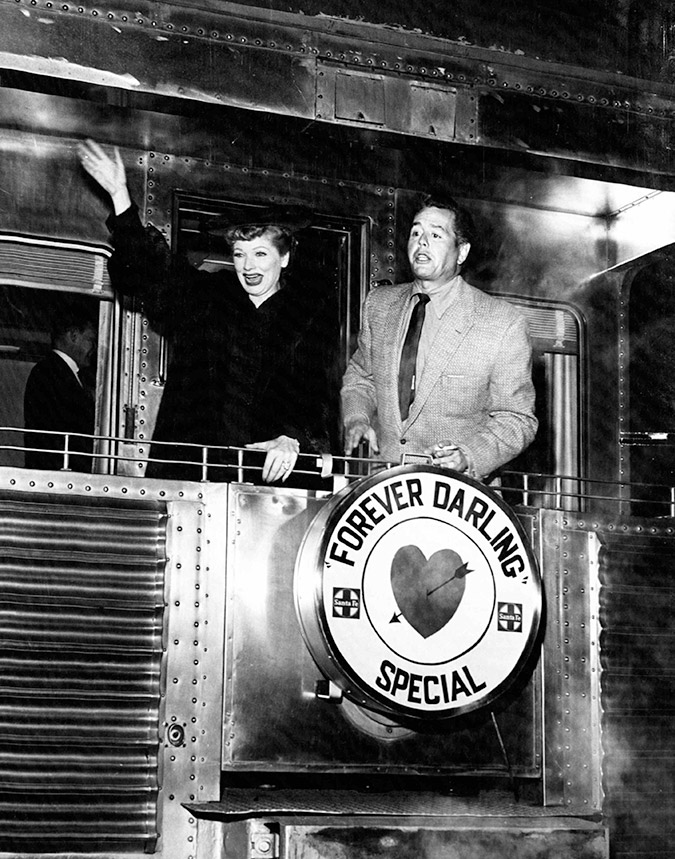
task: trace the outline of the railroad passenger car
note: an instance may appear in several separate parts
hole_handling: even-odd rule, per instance
[[[1,0],[0,70],[0,854],[10,856],[155,856],[173,859],[424,857],[670,857],[673,837],[673,558],[675,554],[675,477],[672,466],[675,221],[671,39],[675,26],[664,3],[647,13],[635,3],[599,4],[584,14],[616,16],[591,30],[576,5],[528,4],[530,18],[433,3],[423,10],[373,3],[354,20],[341,4],[155,3],[75,5],[44,0]],[[324,280],[332,449],[302,457],[292,483],[283,487],[261,485],[255,455],[242,453],[227,482],[210,479],[208,448],[201,481],[146,479],[154,423],[171,361],[167,345],[136,304],[114,293],[109,278],[108,204],[79,167],[75,147],[85,137],[120,149],[142,217],[195,265],[215,270],[231,265],[213,219],[240,208],[299,203],[312,211],[312,225],[300,234],[294,265],[306,276]],[[481,234],[466,279],[520,306],[531,327],[540,429],[533,445],[503,471],[499,493],[415,458],[394,464],[340,455],[339,381],[355,344],[366,290],[406,280],[405,239],[420,193],[452,193],[474,213]],[[352,511],[386,510],[409,542],[428,503],[445,529],[460,529],[458,554],[478,552],[480,528],[498,567],[437,631],[424,628],[414,601],[377,573],[331,578],[332,540],[351,540],[335,553],[362,550]],[[72,471],[67,453],[58,471],[25,468],[23,391],[30,368],[49,350],[49,320],[65,297],[85,303],[98,318],[99,352],[89,383],[96,395],[96,463],[91,475]],[[456,647],[474,648],[470,618],[483,618],[486,643],[478,668],[456,649],[449,668],[433,668],[435,635],[464,617]],[[391,623],[428,643],[396,657],[378,655],[380,643],[395,652]],[[361,651],[350,636],[364,618],[372,625]]]

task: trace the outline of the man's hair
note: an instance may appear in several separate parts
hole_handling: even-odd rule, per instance
[[[422,200],[420,205],[416,208],[416,215],[423,209],[432,207],[450,211],[454,216],[454,228],[459,243],[475,244],[475,226],[471,214],[452,197],[446,197],[426,195]]]
[[[82,332],[89,327],[95,328],[97,323],[92,313],[91,309],[77,304],[69,304],[67,303],[57,309],[52,318],[51,325],[51,339],[53,344],[62,338],[68,331],[75,330]]]
[[[287,228],[277,224],[255,225],[241,225],[230,227],[224,235],[231,252],[236,241],[250,241],[267,235],[272,243],[281,256],[291,252],[294,242],[293,233]]]

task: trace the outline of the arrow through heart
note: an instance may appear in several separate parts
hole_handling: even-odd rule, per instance
[[[394,596],[401,614],[420,635],[427,638],[442,629],[455,614],[464,594],[466,575],[471,572],[458,554],[449,548],[435,552],[428,560],[418,546],[409,545],[398,549],[392,562],[391,581]],[[396,614],[392,621],[398,620]]]

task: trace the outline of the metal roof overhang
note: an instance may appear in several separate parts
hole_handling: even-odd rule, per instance
[[[296,15],[229,3],[205,2],[198,5],[141,1],[131,5],[104,0],[92,6],[49,0],[0,0],[0,24],[4,39],[0,55],[0,80],[3,85],[112,105],[190,116],[220,106],[326,125],[359,140],[386,140],[388,134],[412,138],[493,152],[495,157],[534,166],[543,159],[556,159],[562,173],[671,189],[675,175],[671,144],[675,99],[671,85],[567,65],[548,63],[504,51],[486,49],[395,28],[321,16]],[[146,146],[168,151],[148,138],[156,129],[136,129]],[[34,111],[22,123],[39,127],[40,115]]]

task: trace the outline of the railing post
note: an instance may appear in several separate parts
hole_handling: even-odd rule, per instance
[[[68,433],[64,433],[64,454],[63,465],[61,470],[71,470],[69,464],[70,455],[69,446],[70,437]]]

